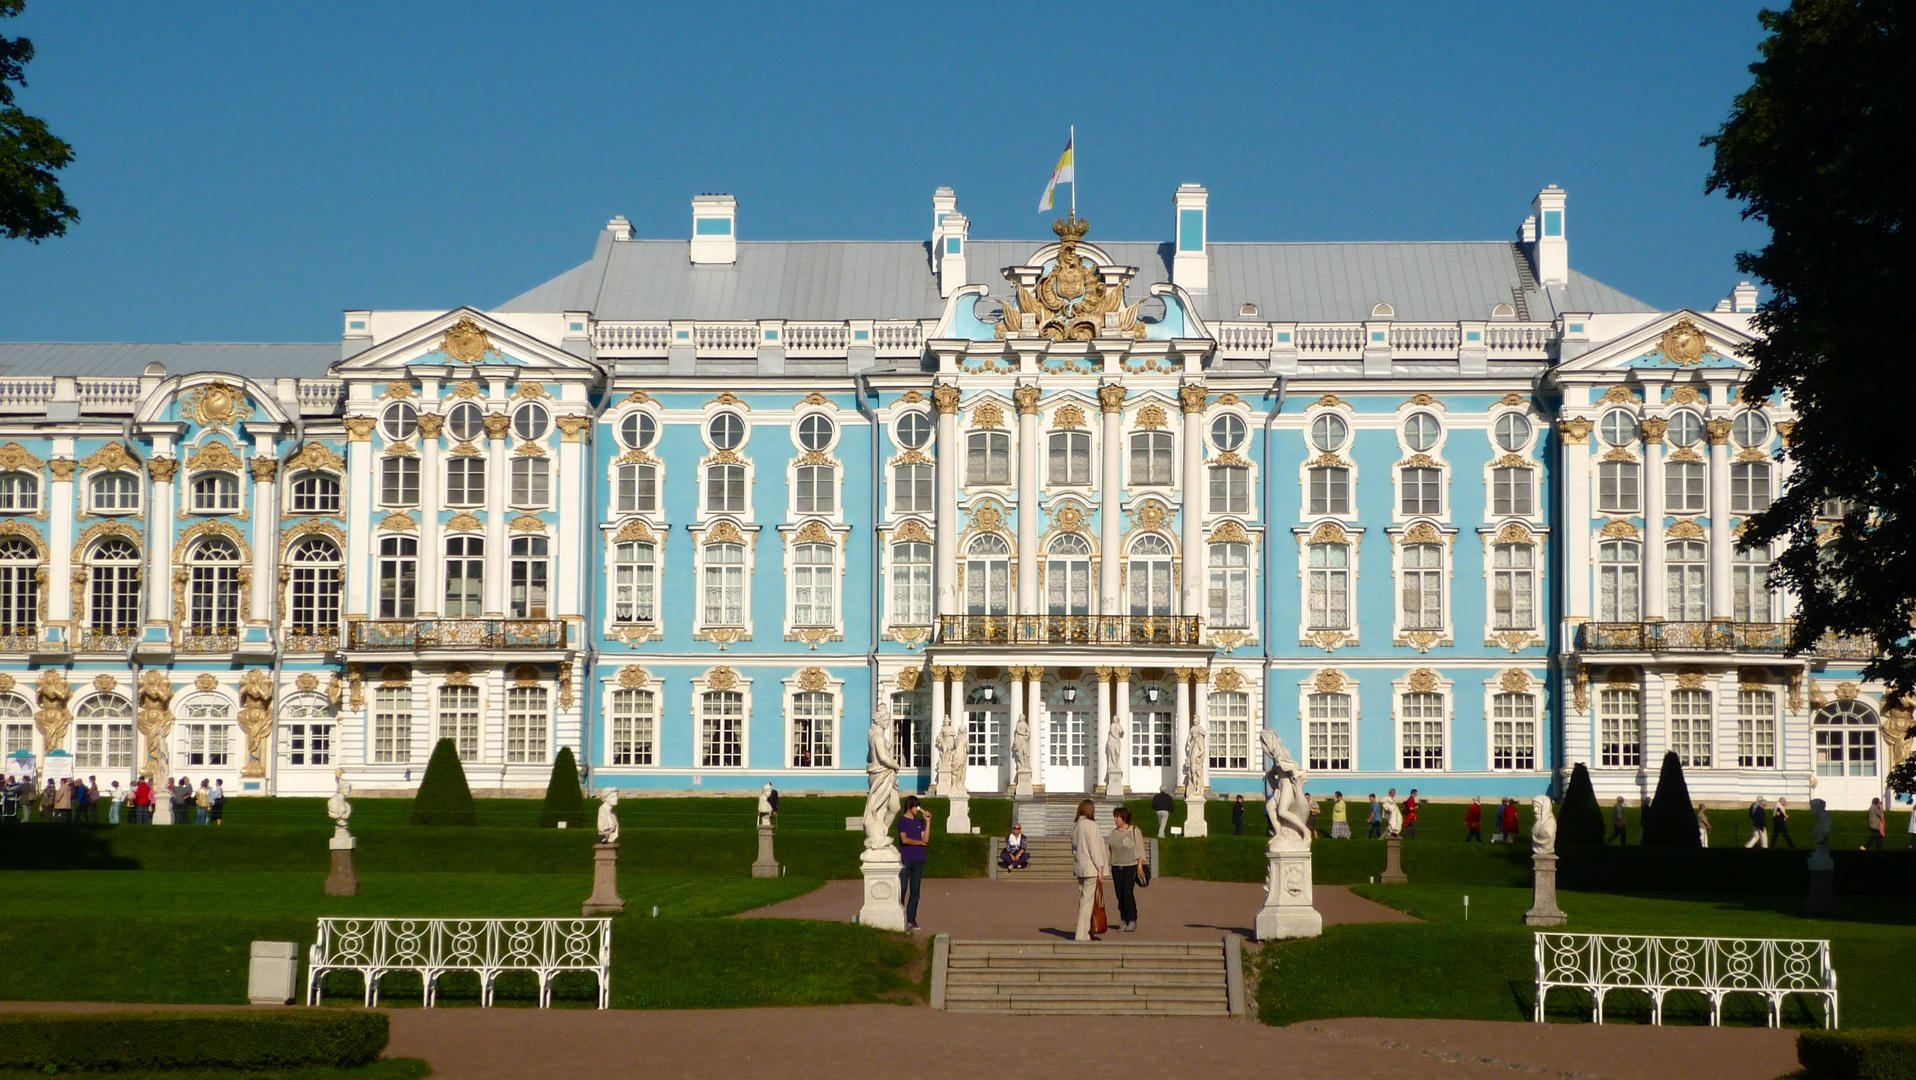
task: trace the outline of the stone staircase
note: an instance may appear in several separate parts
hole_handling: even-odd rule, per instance
[[[1056,837],[1069,838],[1079,804],[1085,796],[1077,795],[1056,795],[1018,801],[1014,806],[1014,822],[1024,826],[1024,833],[1028,838],[1043,837]],[[1097,806],[1096,819],[1100,830],[1108,835],[1114,827],[1112,812],[1121,802],[1099,798],[1094,800]]]
[[[997,853],[1005,845],[1002,837],[991,838],[990,854],[992,877],[1002,880],[1037,881],[1075,881],[1071,839],[1067,836],[1028,837],[1027,844],[1031,853],[1029,865],[1021,870],[1006,870],[996,866]]]
[[[949,1010],[1030,1014],[1101,1014],[1213,1016],[1240,1015],[1245,1011],[1240,938],[1228,933],[1220,940],[1183,942],[955,941],[941,934],[934,941],[931,1007]]]

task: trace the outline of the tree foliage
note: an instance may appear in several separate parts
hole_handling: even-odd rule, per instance
[[[411,818],[411,825],[446,826],[478,826],[476,807],[453,739],[443,738],[436,744],[420,786],[415,796]]]
[[[570,828],[583,827],[587,821],[584,799],[575,758],[570,747],[562,747],[556,757],[544,799],[540,823],[541,827],[557,827],[562,821]]]
[[[64,235],[68,225],[79,221],[79,214],[67,201],[54,174],[72,162],[75,154],[68,144],[51,133],[44,121],[15,106],[15,87],[25,87],[24,67],[35,55],[30,39],[0,36],[0,238],[23,239],[36,243],[47,237]],[[0,0],[0,19],[18,16],[24,8],[25,0]]]
[[[1664,756],[1657,786],[1651,804],[1642,815],[1642,844],[1648,846],[1703,847],[1697,816],[1697,809],[1691,802],[1680,760],[1674,751],[1668,751]]]
[[[1603,845],[1605,837],[1604,819],[1587,768],[1580,761],[1575,766],[1560,806],[1558,826],[1558,845]]]
[[[1798,0],[1785,11],[1763,11],[1758,18],[1770,33],[1750,69],[1755,77],[1717,133],[1703,141],[1716,152],[1707,187],[1743,204],[1744,216],[1767,224],[1771,241],[1759,251],[1739,254],[1738,267],[1768,284],[1773,296],[1758,309],[1749,399],[1785,395],[1798,416],[1785,450],[1795,469],[1781,498],[1751,521],[1743,541],[1754,546],[1784,540],[1772,577],[1798,598],[1794,649],[1809,647],[1827,633],[1865,637],[1884,653],[1865,674],[1887,681],[1895,695],[1910,691],[1916,663],[1909,634],[1916,608],[1916,483],[1907,406],[1889,390],[1916,381],[1916,358],[1907,347],[1916,328],[1916,235],[1910,228],[1916,191],[1905,156],[1916,137],[1916,7],[1900,0]],[[1842,521],[1819,529],[1818,507],[1833,499]]]

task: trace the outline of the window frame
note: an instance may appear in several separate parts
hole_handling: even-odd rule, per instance
[[[339,516],[343,503],[343,485],[339,477],[330,472],[317,469],[305,469],[293,475],[290,490],[290,513]],[[312,505],[302,505],[303,500]]]

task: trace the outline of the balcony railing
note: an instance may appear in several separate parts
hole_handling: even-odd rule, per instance
[[[1586,652],[1729,652],[1786,654],[1794,623],[1674,622],[1643,622],[1639,623],[1585,623],[1576,627],[1576,649]],[[1877,654],[1873,643],[1864,638],[1825,635],[1810,651],[1810,655],[1831,659],[1870,660]]]
[[[495,649],[558,649],[566,647],[566,625],[562,620],[448,619],[357,621],[349,623],[349,648],[368,650]]]
[[[1200,618],[1191,616],[987,615],[947,615],[938,618],[938,640],[939,644],[1026,645],[1194,646],[1200,644]]]
[[[139,635],[139,631],[131,628],[117,630],[103,629],[83,629],[80,634],[79,652],[126,652],[132,648]]]

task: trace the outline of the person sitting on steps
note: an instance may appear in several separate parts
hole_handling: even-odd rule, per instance
[[[1028,868],[1031,852],[1022,831],[1022,825],[1014,824],[999,855],[999,866],[1008,871]]]

